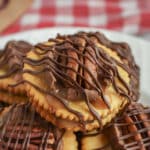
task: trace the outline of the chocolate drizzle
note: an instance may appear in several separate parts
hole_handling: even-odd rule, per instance
[[[8,77],[14,73],[18,72],[18,71],[22,70],[23,66],[23,59],[26,55],[26,53],[30,51],[32,47],[29,43],[22,41],[11,41],[9,42],[8,42],[1,54],[0,57],[0,69],[5,70],[6,70],[6,74],[2,75],[0,75],[0,78],[4,78]],[[7,71],[6,69],[7,67]]]
[[[145,108],[140,104],[136,103],[132,103],[134,104],[130,105],[126,112],[121,116],[116,119],[112,125],[106,131],[106,132],[109,136],[110,140],[112,143],[113,148],[116,149],[116,148],[122,150],[135,150],[139,149],[144,150],[149,150],[150,148],[150,108]]]
[[[61,148],[61,140],[64,133],[63,129],[62,131],[58,129],[51,124],[47,122],[43,119],[37,114],[36,114],[34,110],[30,108],[30,104],[25,104],[23,105],[13,105],[11,109],[8,113],[3,124],[2,128],[0,130],[0,149],[17,149],[21,150],[30,149],[45,149],[50,150],[48,149],[60,150]]]
[[[100,115],[96,112],[91,100],[89,97],[91,91],[94,91],[96,95],[98,95],[100,101],[104,101],[105,107],[110,107],[109,103],[106,98],[104,94],[105,88],[111,84],[114,88],[118,94],[125,97],[131,101],[132,100],[136,101],[138,98],[139,76],[139,69],[135,63],[133,56],[131,55],[131,51],[129,47],[126,43],[115,43],[110,41],[102,34],[97,32],[95,33],[88,33],[80,32],[73,35],[62,36],[58,35],[56,39],[50,39],[49,42],[54,42],[54,45],[49,46],[45,44],[37,44],[35,47],[34,52],[40,56],[40,60],[34,60],[31,58],[25,58],[24,62],[36,68],[36,67],[43,68],[38,70],[30,70],[24,69],[24,73],[28,73],[34,75],[45,74],[47,79],[43,79],[48,85],[48,90],[44,90],[40,87],[33,86],[46,93],[58,98],[64,105],[67,109],[79,117],[80,120],[83,124],[82,118],[82,114],[73,110],[67,105],[68,98],[68,92],[62,94],[58,91],[69,91],[70,88],[75,90],[78,96],[84,98],[89,110],[98,121],[101,125],[101,120]],[[107,54],[103,48],[97,46],[98,42],[99,43],[109,48],[116,53],[121,60],[121,63],[114,58]],[[119,73],[117,66],[121,67],[124,70],[128,73],[130,80],[129,86],[127,83]],[[120,87],[117,82],[116,77],[121,84],[124,88]],[[26,81],[30,84],[32,83]]]

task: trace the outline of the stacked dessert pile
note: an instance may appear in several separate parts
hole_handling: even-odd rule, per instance
[[[118,43],[110,41],[101,33],[91,33],[80,32],[73,35],[67,35],[63,36],[59,35],[55,38],[38,44],[34,46],[24,41],[10,41],[3,50],[0,55],[0,98],[1,102],[0,109],[0,149],[33,149],[75,150],[79,149],[84,150],[92,150],[96,149],[111,150],[131,150],[150,149],[150,110],[137,102],[139,95],[139,69],[135,62],[128,44],[124,43]]]

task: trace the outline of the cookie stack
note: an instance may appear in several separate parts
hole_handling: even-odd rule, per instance
[[[150,149],[150,134],[149,109],[136,102],[139,96],[139,69],[135,62],[130,49],[127,43],[118,43],[110,41],[102,34],[98,32],[80,32],[72,35],[57,35],[57,37],[33,46],[27,42],[21,41],[10,41],[3,50],[0,55],[0,97],[1,103],[0,116],[0,145],[1,149],[36,149],[78,150],[92,150],[96,149],[109,150],[131,150]]]

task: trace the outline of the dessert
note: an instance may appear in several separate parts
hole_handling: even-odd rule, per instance
[[[22,150],[26,149],[61,150],[140,150],[148,150],[150,147],[150,122],[149,120],[150,108],[145,107],[137,102],[139,95],[139,69],[135,62],[128,44],[124,43],[118,43],[110,41],[102,34],[98,32],[79,32],[72,35],[57,35],[55,39],[50,39],[46,42],[40,43],[34,46],[24,41],[10,41],[0,54],[0,149],[11,149]]]
[[[32,149],[36,150],[40,149],[47,150],[76,150],[77,148],[77,143],[76,138],[73,132],[72,132],[61,130],[54,126],[50,123],[47,122],[43,119],[37,114],[36,113],[33,108],[31,108],[29,103],[26,104],[15,104],[11,106],[9,106],[9,111],[5,111],[6,112],[1,115],[0,134],[0,149],[14,149],[19,150]]]
[[[82,133],[78,134],[78,137],[81,149],[86,150],[98,149],[105,150],[149,150],[150,148],[150,108],[148,107],[144,107],[142,104],[138,103],[132,103],[126,110],[126,111],[117,118],[115,118],[114,122],[107,128],[106,128],[101,132],[98,130],[94,130],[90,132]]]
[[[18,84],[20,85],[12,87],[22,80],[23,57],[24,58],[26,54],[26,53],[30,51],[32,49],[32,45],[24,41],[10,41],[10,43],[9,41],[2,52],[1,50],[0,57],[0,97],[0,101],[4,101],[10,103],[14,103],[19,101],[21,102],[27,100],[26,95],[25,89],[23,84]]]
[[[84,123],[84,129],[83,127],[79,121],[77,121],[69,119],[64,119],[60,117],[56,117],[55,115],[48,113],[46,113],[48,112],[44,110],[43,107],[37,107],[37,105],[38,104],[34,103],[34,101],[31,101],[33,106],[36,110],[36,111],[41,113],[39,114],[48,121],[60,128],[61,128],[65,129],[64,128],[71,131],[83,131],[88,130],[90,131],[94,129],[94,128],[97,129],[97,126],[99,125],[97,125],[95,120],[88,121]]]
[[[95,130],[87,133],[80,133],[79,136],[80,145],[82,146],[80,146],[81,148],[79,149],[84,150],[112,150],[112,148],[108,139],[104,133],[102,131],[101,133],[98,131]]]
[[[1,102],[5,102],[9,104],[18,103],[24,103],[28,101],[28,97],[24,95],[20,94],[14,94],[11,92],[9,92],[5,90],[1,90],[0,93],[0,100]]]
[[[116,118],[113,124],[107,129],[106,130],[107,137],[108,137],[110,142],[111,142],[112,147],[116,150],[116,149],[123,150],[149,150],[150,148],[150,109],[149,107],[145,107],[141,104],[137,103],[132,103],[128,108],[120,117]]]
[[[79,32],[78,34],[62,36],[58,35],[55,39],[49,39],[49,41],[38,44],[32,49],[34,50],[27,53],[27,56],[24,61],[23,76],[27,93],[31,103],[35,106],[37,110],[42,116],[52,122],[51,116],[61,119],[79,124],[76,130],[92,130],[98,128],[102,128],[112,120],[118,113],[122,112],[127,105],[132,101],[136,101],[138,99],[139,81],[139,70],[131,53],[129,46],[125,43],[117,43],[109,41],[103,34],[97,32],[95,33],[91,33]],[[63,128],[71,129],[67,126]]]

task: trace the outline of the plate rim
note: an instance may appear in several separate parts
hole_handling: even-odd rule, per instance
[[[31,34],[32,32],[36,32],[49,31],[49,32],[54,30],[58,31],[56,30],[77,30],[75,31],[79,30],[78,31],[82,30],[85,31],[83,30],[99,31],[103,33],[104,32],[109,32],[113,34],[118,34],[120,36],[123,34],[124,37],[129,38],[133,38],[131,39],[136,40],[140,42],[144,42],[144,43],[149,45],[150,47],[150,45],[149,41],[141,38],[142,37],[137,37],[136,35],[132,35],[122,32],[112,30],[108,29],[99,28],[91,27],[42,27],[44,28],[35,29],[27,30],[15,33],[14,33],[7,35],[2,35],[0,36],[0,40],[6,39],[10,37],[14,37],[22,35]]]

